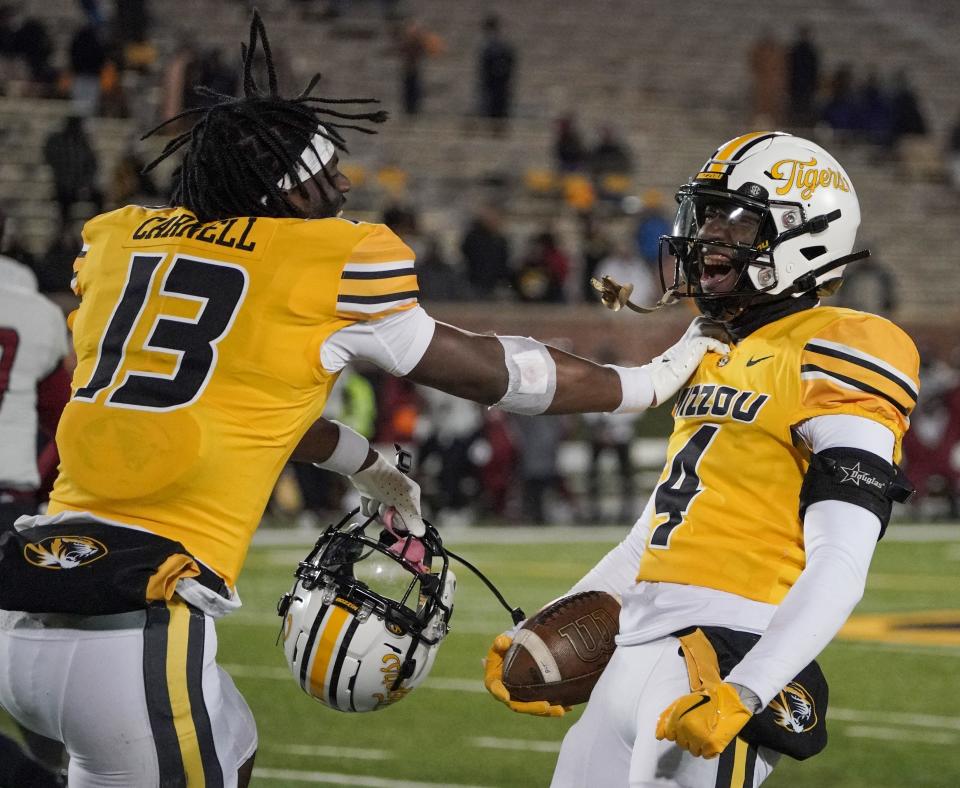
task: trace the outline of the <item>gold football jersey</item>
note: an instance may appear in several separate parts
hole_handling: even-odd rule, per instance
[[[766,603],[779,603],[802,571],[805,561],[802,525],[799,515],[799,493],[809,462],[809,453],[791,428],[818,415],[846,414],[869,418],[889,428],[895,436],[895,460],[899,460],[901,441],[917,398],[919,357],[911,338],[891,322],[873,315],[840,308],[820,307],[802,311],[763,326],[735,346],[727,358],[708,353],[677,399],[674,411],[675,427],[669,441],[667,461],[656,488],[649,539],[640,564],[638,580],[689,584],[721,590]]]
[[[327,337],[353,322],[379,318],[416,306],[418,290],[412,252],[387,227],[336,218],[313,220],[243,217],[202,224],[182,208],[154,209],[130,206],[93,218],[83,229],[84,246],[76,265],[75,289],[83,300],[72,321],[77,362],[71,400],[63,414],[57,436],[62,462],[48,513],[72,510],[143,528],[179,542],[232,585],[236,580],[250,541],[280,471],[305,431],[321,414],[336,376],[320,366],[320,347]]]

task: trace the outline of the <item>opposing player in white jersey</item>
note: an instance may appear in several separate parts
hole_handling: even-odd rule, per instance
[[[19,516],[37,512],[41,477],[53,469],[47,466],[42,474],[38,466],[38,430],[50,441],[44,457],[55,456],[54,438],[57,422],[70,393],[70,379],[63,363],[68,350],[66,325],[61,309],[37,292],[37,279],[27,267],[8,257],[0,256],[0,535]],[[0,787],[29,785],[38,787],[60,785],[57,776],[22,753],[12,740],[0,735]],[[60,746],[24,729],[24,734],[34,754],[59,767]],[[0,239],[3,234],[3,218],[0,214]]]
[[[707,354],[677,399],[667,460],[656,489],[630,534],[571,590],[603,590],[623,598],[617,647],[581,718],[566,734],[553,778],[553,788],[672,786],[696,788],[760,785],[783,753],[802,760],[825,747],[826,681],[814,660],[840,629],[862,595],[872,554],[888,523],[893,501],[904,501],[911,490],[896,466],[918,390],[918,354],[911,339],[891,322],[871,314],[819,305],[819,298],[836,290],[844,266],[867,254],[853,251],[860,215],[858,198],[842,166],[819,145],[787,134],[755,131],[722,145],[677,195],[678,210],[672,234],[661,239],[666,290],[694,298],[701,311],[724,326],[733,346],[728,356]],[[516,710],[558,716],[565,710],[545,703],[520,705],[507,698],[494,670],[488,670],[488,689]],[[509,634],[498,636],[487,662],[496,668],[511,640]]]

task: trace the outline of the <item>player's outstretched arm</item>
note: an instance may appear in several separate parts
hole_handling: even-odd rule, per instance
[[[689,377],[707,352],[725,353],[728,349],[721,341],[701,334],[699,322],[695,321],[680,341],[648,364],[638,367],[604,366],[546,345],[528,337],[479,335],[437,322],[430,344],[421,359],[406,376],[415,382],[488,405],[494,405],[508,411],[530,415],[590,412],[639,412],[669,399]]]
[[[338,422],[321,418],[311,426],[291,455],[292,461],[309,462],[347,477],[361,495],[361,510],[365,516],[384,515],[388,509],[394,509],[393,525],[403,532],[407,531],[414,536],[422,536],[425,531],[420,502],[420,486],[381,454],[372,448],[366,438],[348,427]]]

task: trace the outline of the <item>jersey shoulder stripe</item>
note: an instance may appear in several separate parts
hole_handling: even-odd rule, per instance
[[[871,314],[827,307],[811,310],[815,319],[798,339],[802,340],[798,363],[802,386],[800,406],[806,416],[840,412],[863,415],[880,420],[900,435],[907,429],[909,415],[916,404],[919,391],[919,356],[912,340],[904,331],[888,320]]]
[[[385,317],[391,314],[413,308],[417,303],[419,289],[414,268],[414,253],[390,229],[383,225],[367,226],[370,230],[350,252],[341,272],[336,304],[337,316],[365,320]]]
[[[804,349],[810,353],[841,360],[861,367],[885,378],[897,386],[915,403],[918,397],[918,391],[914,383],[902,372],[878,357],[872,355],[859,350],[848,345],[823,339],[812,339],[806,344]]]

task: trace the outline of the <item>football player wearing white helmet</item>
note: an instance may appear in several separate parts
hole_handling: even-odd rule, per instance
[[[818,304],[839,286],[845,265],[867,254],[853,250],[861,213],[854,186],[842,166],[818,144],[780,132],[753,132],[724,143],[677,193],[678,208],[672,233],[661,240],[665,302],[689,297],[724,330],[733,348],[727,356],[706,356],[677,398],[665,466],[652,496],[626,539],[569,591],[601,590],[622,597],[618,644],[582,715],[565,737],[553,778],[553,788],[603,786],[757,786],[767,777],[783,754],[805,759],[825,747],[826,682],[814,659],[839,630],[862,595],[871,556],[888,523],[893,502],[906,500],[911,490],[896,465],[918,391],[918,355],[912,340],[893,323],[874,315]],[[563,707],[532,709],[516,703],[513,709],[559,717]],[[606,303],[621,307],[626,299],[607,282]]]
[[[419,305],[414,253],[387,226],[340,218],[351,184],[338,165],[346,144],[342,132],[386,120],[384,112],[348,111],[351,101],[312,95],[320,74],[295,98],[281,96],[263,23],[255,12],[243,61],[243,96],[235,98],[207,91],[208,105],[183,112],[194,125],[170,140],[153,165],[181,151],[169,206],[158,208],[129,205],[87,221],[74,284],[81,301],[73,325],[78,364],[57,439],[62,461],[47,515],[20,521],[0,559],[0,614],[0,702],[31,728],[63,741],[71,757],[69,780],[85,785],[247,785],[258,741],[252,714],[231,680],[216,664],[215,618],[240,606],[235,584],[278,473],[289,458],[319,463],[351,477],[370,510],[393,507],[411,534],[424,530],[417,487],[342,426],[318,420],[339,373],[352,361],[370,361],[391,374],[505,410],[525,414],[644,410],[672,397],[707,353],[723,353],[726,345],[693,329],[666,353],[642,367],[601,366],[527,337],[474,334],[437,322]],[[260,47],[266,60],[267,85],[258,86],[254,64]],[[130,698],[119,713],[112,697]],[[109,682],[114,696],[97,691]]]

